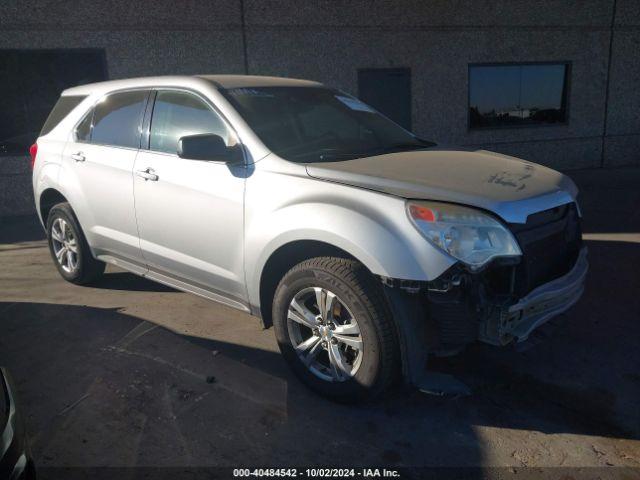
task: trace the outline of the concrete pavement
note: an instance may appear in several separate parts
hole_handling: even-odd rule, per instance
[[[640,351],[637,346],[640,335],[640,169],[578,171],[571,173],[582,189],[581,203],[585,218],[584,231],[590,251],[591,270],[585,295],[550,339],[525,353],[478,346],[455,358],[435,361],[432,367],[458,375],[473,388],[473,396],[446,400],[400,389],[382,401],[368,406],[339,406],[313,395],[294,378],[279,355],[272,330],[263,330],[257,319],[186,293],[179,292],[109,267],[104,279],[92,287],[78,287],[62,281],[53,266],[39,226],[32,217],[0,221],[0,363],[9,367],[16,381],[32,441],[37,466],[285,466],[289,465],[504,466],[628,466],[640,468]]]

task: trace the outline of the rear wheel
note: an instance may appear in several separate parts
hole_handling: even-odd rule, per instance
[[[69,204],[63,203],[56,205],[50,210],[47,221],[47,233],[50,252],[56,266],[60,274],[65,280],[77,284],[87,284],[97,279],[104,272],[105,264],[93,257],[84,235]]]
[[[277,338],[281,352],[299,378],[316,392],[338,401],[349,402],[371,399],[386,389],[395,379],[399,369],[398,348],[391,317],[379,285],[362,264],[349,259],[326,257],[318,257],[301,263],[289,271],[280,282],[274,298],[273,319]]]

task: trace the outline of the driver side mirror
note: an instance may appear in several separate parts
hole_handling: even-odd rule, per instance
[[[241,147],[237,145],[230,147],[226,145],[224,139],[218,135],[206,133],[204,134],[199,134],[184,136],[179,139],[178,144],[177,153],[179,157],[192,160],[219,161],[227,163],[239,163],[242,159]]]

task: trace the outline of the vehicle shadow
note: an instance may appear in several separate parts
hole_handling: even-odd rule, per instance
[[[152,281],[140,276],[127,272],[108,272],[90,285],[94,288],[113,290],[133,291],[140,292],[178,292],[174,288]]]
[[[39,466],[74,465],[164,466],[169,465],[200,466],[244,465],[277,466],[298,465],[351,466],[380,465],[413,467],[424,466],[477,466],[481,462],[481,449],[471,422],[449,415],[458,408],[442,399],[398,392],[376,403],[360,406],[334,404],[310,392],[295,379],[278,353],[232,343],[184,336],[112,309],[37,303],[0,303],[4,334],[0,339],[0,364],[7,365],[16,381],[36,461]]]

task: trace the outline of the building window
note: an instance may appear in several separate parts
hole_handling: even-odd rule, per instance
[[[70,87],[107,79],[105,57],[103,49],[25,50],[8,49],[0,51],[0,90],[2,94],[2,114],[0,118],[0,155],[28,155],[29,146],[35,141],[47,118],[63,90]]]
[[[493,128],[567,123],[567,95],[570,67],[568,63],[536,64],[469,65],[469,128]]]
[[[358,95],[361,100],[370,105],[380,112],[406,129],[411,131],[411,70],[407,68],[371,68],[371,69],[358,69]]]

